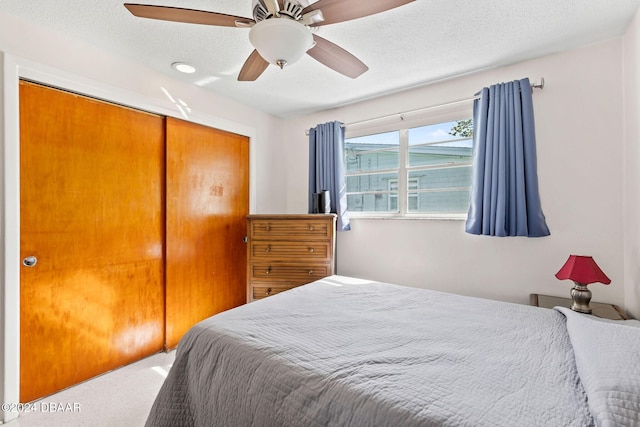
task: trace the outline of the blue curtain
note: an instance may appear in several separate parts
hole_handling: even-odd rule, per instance
[[[542,210],[538,189],[534,118],[531,88],[528,78],[522,80],[494,85],[489,88],[483,88],[479,98],[474,101],[474,124],[471,202],[465,231],[471,234],[495,236],[517,236],[538,237],[550,235]]]
[[[313,213],[313,193],[328,190],[330,194],[330,200],[331,212],[337,214],[337,231],[344,231],[350,230],[349,218],[347,210],[347,205],[344,158],[344,129],[338,121],[318,125],[309,131],[309,213]]]

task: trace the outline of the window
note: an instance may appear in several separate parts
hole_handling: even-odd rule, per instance
[[[466,215],[469,206],[472,154],[471,119],[461,119],[440,123],[349,138],[345,140],[345,154],[348,210],[358,215],[369,216],[383,215],[388,216],[453,217]]]

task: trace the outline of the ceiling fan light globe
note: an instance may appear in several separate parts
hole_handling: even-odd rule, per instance
[[[313,46],[313,37],[309,28],[302,24],[287,18],[271,18],[257,23],[252,27],[249,33],[249,38],[251,43],[264,59],[271,64],[278,65],[279,61],[290,65],[298,61]]]

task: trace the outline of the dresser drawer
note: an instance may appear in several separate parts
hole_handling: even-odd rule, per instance
[[[256,260],[262,260],[266,259],[283,261],[304,259],[311,260],[330,260],[332,256],[331,251],[332,247],[331,242],[326,241],[293,242],[287,241],[251,241],[250,246],[251,256]]]
[[[295,284],[303,284],[326,277],[332,274],[330,264],[307,263],[303,264],[289,263],[280,263],[276,262],[270,263],[263,263],[257,262],[250,265],[250,279],[277,281],[279,280],[288,281]]]
[[[311,218],[293,221],[281,221],[265,219],[253,219],[250,223],[250,229],[249,231],[251,239],[298,240],[330,239],[333,234],[333,222],[322,218],[315,219]]]
[[[255,300],[263,298],[280,293],[288,290],[300,285],[292,285],[288,286],[282,285],[266,285],[262,284],[260,285],[256,285],[252,286],[252,299]]]

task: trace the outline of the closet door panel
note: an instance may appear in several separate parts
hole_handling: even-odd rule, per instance
[[[196,323],[212,315],[246,302],[246,251],[243,239],[246,234],[246,216],[249,210],[249,139],[245,137],[177,119],[167,118],[167,188],[166,265],[166,344],[168,348],[175,347],[185,332]]]
[[[31,401],[161,350],[164,342],[163,242],[164,236],[163,198],[164,172],[164,118],[22,81],[20,88],[21,176],[20,191],[21,259],[32,256],[38,260],[34,266],[21,266],[20,315],[21,402]]]

